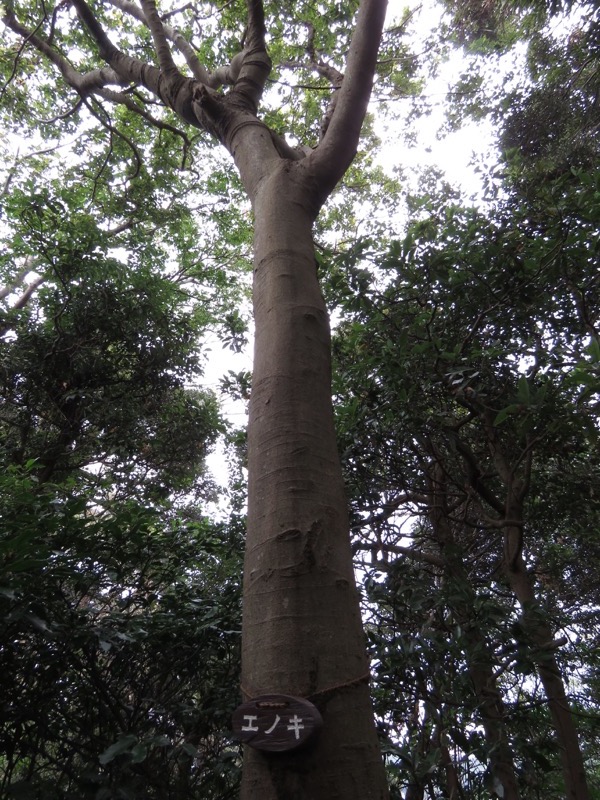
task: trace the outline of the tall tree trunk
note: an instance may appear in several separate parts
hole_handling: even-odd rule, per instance
[[[248,447],[249,484],[248,537],[245,565],[242,688],[248,697],[268,693],[283,693],[308,698],[320,709],[325,725],[315,744],[304,751],[271,755],[246,748],[242,795],[243,800],[331,800],[335,798],[366,800],[388,796],[368,689],[369,670],[351,556],[347,507],[335,438],[330,382],[330,338],[328,317],[317,279],[312,233],[315,211],[301,165],[283,164],[261,183],[254,200],[255,226],[254,310],[256,330]]]
[[[490,770],[494,784],[498,784],[498,794],[506,800],[519,800],[520,795],[514,765],[513,756],[506,731],[504,706],[494,673],[494,660],[487,642],[473,619],[476,597],[455,538],[448,509],[446,479],[442,466],[437,462],[433,465],[429,485],[429,515],[433,534],[440,548],[439,552],[444,564],[445,577],[462,590],[451,594],[455,597],[452,607],[452,611],[464,632],[464,648],[468,671],[478,703],[478,713],[483,727],[490,760]]]
[[[521,623],[530,648],[530,655],[535,664],[545,692],[559,747],[566,800],[589,800],[590,797],[578,735],[561,673],[555,656],[554,633],[547,617],[536,598],[533,579],[523,559],[524,502],[529,489],[533,455],[533,442],[526,439],[520,456],[512,461],[506,453],[493,422],[493,415],[489,409],[484,410],[482,417],[494,463],[505,488],[504,507],[504,539],[503,558],[504,570],[509,584],[522,609]]]
[[[509,584],[522,609],[521,623],[531,649],[530,653],[543,686],[556,735],[560,753],[566,800],[590,800],[590,795],[578,735],[561,673],[554,652],[554,633],[536,598],[533,581],[521,554],[522,530],[520,526],[508,526],[505,533],[505,570]],[[524,518],[521,503],[513,502],[507,505],[507,519],[516,520]]]
[[[367,800],[387,797],[385,774],[380,756],[368,689],[368,664],[352,564],[347,509],[333,423],[330,377],[330,340],[327,314],[317,281],[312,232],[316,214],[354,159],[373,83],[387,0],[361,0],[343,77],[337,74],[319,145],[302,157],[257,117],[269,70],[263,0],[248,0],[244,49],[229,66],[231,88],[221,93],[190,45],[184,53],[192,77],[180,71],[171,51],[171,35],[153,0],[142,0],[141,20],[148,28],[155,46],[151,64],[117,48],[87,0],[70,0],[108,68],[82,74],[36,30],[27,29],[9,8],[2,21],[53,63],[69,86],[86,98],[96,91],[106,98],[107,87],[141,85],[186,122],[210,133],[232,154],[255,214],[255,270],[254,277],[255,357],[249,428],[249,501],[244,593],[242,688],[248,698],[273,691],[311,699],[323,714],[324,728],[313,746],[303,751],[269,756],[246,747],[242,791],[244,800]],[[132,106],[131,93],[108,90],[110,100]],[[132,5],[131,15],[140,21],[140,10]]]

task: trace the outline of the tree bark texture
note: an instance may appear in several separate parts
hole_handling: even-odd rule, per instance
[[[255,220],[253,299],[255,327],[255,348],[248,439],[248,531],[245,557],[242,658],[242,691],[247,699],[271,692],[309,698],[321,712],[324,724],[317,740],[305,750],[286,754],[268,754],[245,747],[241,800],[376,800],[387,797],[387,784],[378,744],[368,687],[369,667],[353,570],[347,506],[335,434],[331,396],[331,353],[328,315],[318,282],[312,228],[319,209],[353,158],[372,80],[365,83],[365,69],[372,77],[385,3],[373,0],[363,2],[333,120],[320,146],[304,160],[281,159],[277,141],[247,116],[231,124],[223,139],[233,155],[253,205]]]
[[[309,798],[384,798],[386,790],[368,690],[368,666],[349,543],[347,509],[334,429],[330,380],[330,339],[328,317],[318,283],[311,230],[315,212],[313,179],[303,163],[285,162],[262,182],[255,196],[255,256],[254,279],[255,353],[248,439],[249,467],[248,541],[244,577],[243,688],[248,697],[277,692],[309,698],[319,708],[324,720],[323,731],[311,749],[285,757],[247,750],[244,762],[243,799],[290,800]]]

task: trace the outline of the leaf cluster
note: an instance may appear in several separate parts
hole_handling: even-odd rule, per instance
[[[4,797],[158,798],[202,796],[234,797],[239,769],[238,751],[228,736],[229,716],[237,699],[240,587],[233,575],[239,574],[240,526],[215,526],[202,519],[171,519],[132,502],[109,502],[96,506],[90,488],[78,481],[40,487],[30,467],[9,470],[2,479],[2,573],[0,599],[0,659],[3,675],[12,676],[11,689],[3,693],[0,733],[3,754],[0,764],[0,783]]]

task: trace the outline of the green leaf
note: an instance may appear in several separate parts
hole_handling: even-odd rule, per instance
[[[517,392],[517,396],[520,403],[527,406],[530,404],[530,390],[529,383],[526,377],[523,374],[518,381]]]
[[[496,427],[500,425],[511,415],[516,413],[521,410],[521,404],[510,404],[499,412],[496,416],[494,420],[493,425]]]
[[[109,763],[114,760],[117,756],[131,751],[138,740],[136,736],[132,734],[127,734],[108,747],[99,757],[99,762],[104,765]]]
[[[590,342],[586,349],[586,351],[590,356],[593,363],[600,362],[600,341],[594,337]]]
[[[130,750],[131,760],[132,763],[140,763],[144,761],[147,757],[148,749],[146,745],[141,743],[138,743]]]

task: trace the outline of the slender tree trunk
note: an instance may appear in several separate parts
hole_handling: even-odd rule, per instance
[[[563,680],[554,652],[554,633],[547,617],[536,598],[533,578],[528,570],[522,555],[523,546],[524,504],[529,488],[533,457],[533,442],[526,438],[521,452],[518,457],[509,457],[498,435],[491,410],[485,407],[480,412],[494,464],[505,488],[503,515],[505,524],[504,531],[503,565],[508,582],[522,609],[521,623],[530,647],[530,656],[535,664],[545,692],[559,747],[566,800],[589,800],[590,796],[577,732]],[[492,503],[493,507],[500,511],[497,497]]]
[[[446,787],[448,800],[463,800],[464,794],[458,773],[449,749],[447,742],[447,737],[441,728],[437,727],[434,733],[434,740],[440,752],[441,762],[446,774]]]
[[[590,800],[590,795],[578,735],[561,673],[553,649],[554,633],[535,595],[533,580],[522,557],[520,544],[522,537],[521,527],[511,526],[506,529],[505,555],[513,554],[505,561],[505,570],[510,586],[522,609],[521,623],[531,648],[531,656],[536,667],[545,692],[558,743],[567,800]],[[507,519],[523,519],[522,504],[513,502],[507,510]]]
[[[418,766],[420,761],[428,753],[430,745],[430,737],[429,733],[431,710],[430,702],[425,702],[421,713],[421,700],[427,697],[427,687],[423,675],[418,672],[416,683],[419,692],[415,699],[413,711],[407,721],[408,732],[405,743],[405,749],[410,749],[412,757],[412,767],[408,773],[408,781],[405,792],[405,800],[424,800],[425,792],[425,781],[422,776],[418,776]]]
[[[255,227],[254,309],[256,332],[248,448],[249,480],[248,534],[245,565],[242,688],[248,698],[267,693],[285,693],[309,699],[319,708],[325,724],[315,744],[305,751],[271,755],[247,748],[244,760],[243,800],[368,800],[388,796],[368,689],[368,664],[352,562],[346,501],[334,430],[330,382],[330,338],[328,317],[317,280],[312,233],[314,215],[308,175],[300,165],[282,164],[261,183],[254,200]]]
[[[452,611],[464,632],[465,654],[468,671],[478,703],[478,714],[482,723],[489,755],[491,772],[494,782],[499,784],[498,791],[505,800],[519,800],[520,795],[514,765],[513,756],[506,731],[504,706],[494,673],[494,660],[487,642],[473,619],[473,611],[476,597],[454,537],[452,526],[449,521],[445,475],[440,465],[436,463],[433,467],[430,483],[430,502],[429,515],[434,536],[440,548],[440,556],[444,562],[445,577],[460,588],[460,598],[453,603]],[[453,596],[458,598],[458,593],[453,591]]]
[[[493,662],[487,644],[475,629],[466,633],[467,642],[466,651],[468,662],[468,669],[478,701],[478,710],[482,723],[489,754],[492,777],[502,788],[504,800],[519,800],[520,796],[511,749],[506,732],[504,705],[494,675]]]

